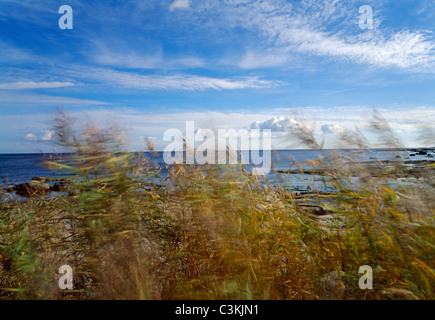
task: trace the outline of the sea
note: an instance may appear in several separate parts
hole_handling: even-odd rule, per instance
[[[280,150],[272,152],[271,170],[265,176],[270,182],[295,189],[303,189],[308,187],[316,189],[323,189],[323,179],[314,175],[308,174],[284,173],[289,170],[297,170],[297,164],[303,168],[308,168],[311,166],[310,161],[319,159],[321,157],[327,158],[334,150],[302,150]],[[69,154],[42,154],[0,154],[0,185],[5,186],[15,185],[29,181],[34,177],[62,178],[68,176],[63,172],[59,172],[51,170],[44,165],[46,160],[55,159],[68,159]],[[342,150],[337,151],[345,158],[349,157],[363,163],[379,161],[399,161],[403,160],[408,163],[435,160],[435,149],[407,149],[403,150],[391,149]],[[163,160],[163,152],[155,154],[145,152],[145,155],[160,167],[162,176],[167,173],[167,166]],[[245,167],[248,172],[253,171],[253,166],[247,164]],[[417,154],[423,150],[428,154]]]

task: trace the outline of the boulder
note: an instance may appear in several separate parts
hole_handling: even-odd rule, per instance
[[[386,289],[381,292],[382,298],[382,299],[391,300],[419,300],[417,296],[411,291],[403,288],[399,288],[391,287]]]
[[[36,180],[32,180],[29,182],[20,184],[15,186],[12,190],[16,192],[18,195],[23,196],[27,196],[39,194],[43,194],[47,193],[51,191],[51,187],[50,184],[46,183],[43,181]]]

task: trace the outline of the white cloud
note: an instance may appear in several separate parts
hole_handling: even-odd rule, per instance
[[[28,133],[27,135],[26,133],[25,139],[30,141],[34,141],[38,139],[36,135],[32,133]]]
[[[0,90],[2,89],[13,90],[34,89],[59,88],[64,87],[74,86],[74,83],[68,82],[37,82],[31,81],[25,82],[19,81],[19,82],[0,84]]]
[[[323,134],[334,134],[343,133],[346,129],[344,128],[340,125],[336,123],[332,124],[326,124],[321,126],[321,130]]]
[[[259,129],[263,130],[265,129],[269,129],[273,132],[288,132],[292,130],[297,128],[301,128],[305,126],[303,123],[289,116],[282,116],[278,117],[275,117],[266,121],[262,122],[261,121],[257,121],[251,124],[250,129]]]
[[[38,136],[32,133],[29,133],[25,135],[25,140],[32,141],[39,141],[37,142],[46,141],[51,141],[55,133],[54,130],[50,129],[43,129]]]
[[[46,129],[42,131],[41,140],[44,141],[48,141],[52,140],[53,135],[55,134],[54,130]]]
[[[170,6],[170,11],[172,11],[176,9],[190,9],[190,0],[175,0]]]

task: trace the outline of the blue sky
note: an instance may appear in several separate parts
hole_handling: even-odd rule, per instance
[[[296,122],[290,121],[293,109],[299,110],[310,124],[316,122],[318,137],[326,137],[329,146],[334,146],[336,136],[346,128],[358,127],[364,130],[372,108],[379,108],[407,146],[417,146],[422,143],[416,140],[418,126],[433,126],[435,115],[435,0],[405,1],[332,1],[302,0],[298,1],[210,0],[84,1],[72,0],[52,1],[0,0],[0,153],[53,151],[51,114],[61,105],[69,110],[81,121],[92,118],[104,123],[117,122],[125,127],[132,151],[144,149],[144,137],[152,137],[161,150],[164,129],[184,127],[186,121],[194,121],[198,127],[227,128],[248,128],[255,122],[262,128],[284,130]],[[73,30],[61,30],[58,25],[60,5],[69,5],[73,10]],[[358,8],[367,4],[373,8],[374,29],[360,29]]]

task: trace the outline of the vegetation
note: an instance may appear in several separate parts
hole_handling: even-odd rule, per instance
[[[86,125],[78,136],[73,133],[72,121],[65,115],[57,119],[56,130],[59,143],[74,152],[67,161],[46,162],[54,169],[77,174],[63,194],[49,199],[39,194],[24,201],[3,201],[0,205],[0,299],[434,299],[435,275],[434,184],[423,183],[391,187],[387,182],[399,172],[390,173],[381,162],[376,167],[384,173],[372,176],[371,169],[338,154],[319,159],[311,164],[323,172],[324,181],[334,192],[314,192],[304,197],[246,173],[242,166],[175,165],[170,167],[168,175],[163,175],[144,155],[125,153],[118,130]],[[60,290],[58,286],[58,268],[67,264],[74,269],[74,290]],[[363,265],[372,266],[374,274],[374,290],[362,290],[358,287],[359,269]],[[359,133],[345,132],[342,138],[347,147],[358,148],[368,147]],[[381,117],[377,116],[371,126],[391,143],[395,143],[391,131]],[[319,149],[312,132],[303,131],[298,136],[309,145]],[[427,177],[433,176],[434,165],[424,167]],[[353,185],[351,178],[357,172],[359,183]]]

